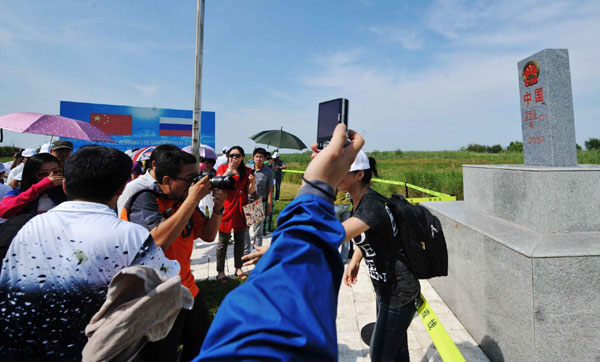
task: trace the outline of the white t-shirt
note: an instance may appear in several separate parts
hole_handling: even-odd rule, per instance
[[[35,217],[22,227],[13,240],[3,261],[0,277],[0,318],[4,326],[4,351],[14,351],[20,354],[51,354],[57,358],[66,360],[81,357],[81,351],[87,340],[83,331],[90,319],[104,302],[108,286],[113,277],[123,268],[134,265],[144,265],[156,268],[167,278],[178,276],[180,269],[178,262],[166,258],[160,248],[156,246],[148,231],[142,226],[119,219],[111,208],[105,205],[91,202],[67,201],[48,211]]]
[[[17,166],[13,169],[10,172],[7,179],[7,183],[10,183],[14,177],[15,178],[19,173],[22,173],[24,167],[24,163],[21,163],[21,164]]]
[[[214,168],[214,169],[218,169],[220,165],[227,164],[228,160],[227,161],[227,157],[224,153],[223,155],[219,156],[216,161]]]
[[[118,215],[120,216],[122,212],[125,205],[131,196],[140,191],[144,189],[151,189],[156,181],[150,174],[148,171],[145,174],[128,183],[125,188],[123,192],[119,197],[117,201],[117,207]]]

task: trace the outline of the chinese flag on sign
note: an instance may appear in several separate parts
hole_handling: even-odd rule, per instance
[[[107,134],[112,135],[132,135],[132,116],[128,115],[106,114],[90,113],[90,123],[98,128]]]

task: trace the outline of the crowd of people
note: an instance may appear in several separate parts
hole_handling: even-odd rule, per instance
[[[363,257],[377,295],[377,322],[370,344],[372,361],[409,360],[406,331],[415,312],[414,300],[420,293],[419,284],[409,270],[388,251],[393,240],[393,217],[379,195],[370,188],[372,175],[376,175],[376,162],[361,151],[365,139],[351,130],[346,136],[345,125],[338,125],[329,145],[320,152],[313,145],[313,158],[303,175],[303,184],[295,199],[280,213],[275,231],[269,218],[280,195],[281,172],[286,166],[276,151],[272,156],[264,148],[254,148],[250,162],[245,164],[245,151],[241,146],[225,147],[219,159],[197,158],[168,143],[155,148],[142,167],[118,149],[94,145],[84,146],[74,152],[71,142],[60,140],[53,143],[49,154],[26,150],[16,154],[10,165],[0,164],[0,216],[4,221],[0,228],[3,257],[0,273],[0,316],[4,337],[0,344],[0,361],[108,359],[153,361],[314,360],[337,360],[336,320],[338,291],[342,281],[350,287],[354,284]],[[246,281],[227,295],[211,325],[207,307],[189,268],[195,240],[217,241],[217,279],[222,283],[229,282],[224,267],[227,247],[233,237],[235,276]],[[248,227],[242,206],[260,200],[267,218]],[[120,310],[118,328],[107,322],[104,333],[95,332],[98,321]],[[217,175],[232,178],[232,187],[215,187],[211,181]],[[123,277],[135,275],[136,281],[123,288]],[[351,255],[339,246],[351,243],[357,247]],[[273,231],[271,245],[263,245],[263,237]],[[256,264],[249,277],[241,267]],[[140,294],[150,302],[132,303]],[[175,293],[165,294],[175,285],[180,286]],[[344,272],[344,259],[350,259]]]

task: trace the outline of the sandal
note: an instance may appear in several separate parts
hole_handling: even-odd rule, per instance
[[[222,276],[224,277],[217,277],[217,281],[218,281],[222,284],[227,284],[229,282],[229,278],[226,276]]]

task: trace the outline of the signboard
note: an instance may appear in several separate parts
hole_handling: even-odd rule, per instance
[[[192,126],[193,110],[184,110],[153,108],[61,101],[59,115],[91,123],[109,135],[117,143],[94,143],[119,149],[123,151],[130,149],[152,146],[169,143],[182,148],[192,144]],[[201,143],[215,148],[215,112],[203,112],[201,114]],[[91,143],[83,140],[67,139],[73,143],[75,149]]]

